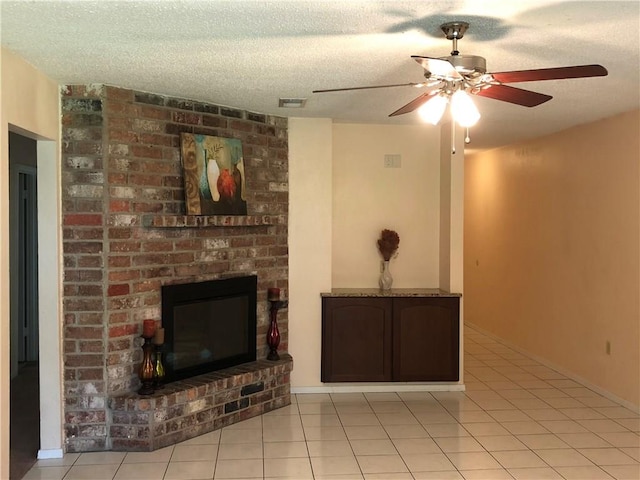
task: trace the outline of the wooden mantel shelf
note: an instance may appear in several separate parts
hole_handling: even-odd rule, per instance
[[[142,220],[145,227],[154,228],[196,228],[219,227],[236,227],[240,226],[249,227],[253,226],[276,225],[286,224],[286,215],[230,215],[226,216],[218,215],[145,215]]]

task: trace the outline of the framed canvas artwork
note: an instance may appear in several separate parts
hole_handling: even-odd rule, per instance
[[[186,133],[181,133],[181,155],[184,178],[186,207],[187,215],[247,215],[245,180],[245,173],[241,140],[237,139]]]

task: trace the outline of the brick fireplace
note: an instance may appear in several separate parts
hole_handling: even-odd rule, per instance
[[[134,449],[148,449],[149,445],[181,440],[288,403],[291,359],[286,353],[279,364],[265,361],[268,322],[267,287],[278,286],[286,292],[288,284],[288,152],[286,119],[200,102],[101,85],[71,85],[62,88],[62,189],[64,272],[64,361],[65,443],[67,452],[92,451],[123,447],[127,439]],[[160,286],[250,274],[258,275],[257,362],[240,371],[226,371],[183,385],[172,385],[160,397],[137,399],[134,394],[138,386],[137,369],[141,360],[140,337],[142,319],[160,320]],[[181,132],[237,138],[243,142],[248,215],[239,217],[186,217],[179,142]],[[282,339],[279,351],[287,353],[287,311],[283,310],[278,317]],[[149,412],[163,427],[148,424],[131,427]],[[131,420],[128,426],[122,423],[125,417]],[[178,423],[182,433],[175,434]]]

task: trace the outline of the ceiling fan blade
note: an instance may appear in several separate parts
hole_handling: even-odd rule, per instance
[[[402,84],[397,84],[381,85],[373,86],[351,87],[343,88],[329,89],[313,90],[312,93],[322,93],[331,92],[346,91],[355,90],[372,89],[383,88],[396,87],[409,86],[420,87],[425,85],[421,83],[404,83]]]
[[[390,114],[389,117],[396,116],[412,112],[427,102],[430,98],[439,93],[439,90],[424,93],[413,100],[399,109]]]
[[[473,94],[480,96],[490,98],[515,104],[528,107],[534,107],[552,99],[553,97],[548,95],[509,86],[505,85],[492,85]]]
[[[449,80],[460,80],[464,78],[462,76],[449,61],[437,58],[417,56],[413,55],[412,58],[422,66],[425,70],[438,77],[444,77]]]
[[[511,83],[533,81],[579,78],[602,76],[606,76],[609,72],[601,65],[594,64],[590,65],[573,66],[552,68],[503,72],[491,73],[491,76],[496,80],[502,83]]]

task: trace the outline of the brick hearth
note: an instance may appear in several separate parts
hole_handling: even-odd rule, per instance
[[[290,391],[289,376],[293,363],[290,355],[282,355],[279,361],[257,361],[172,383],[148,396],[125,394],[112,397],[109,402],[112,418],[110,433],[113,451],[150,451],[180,442],[211,431],[270,411],[290,404]]]

